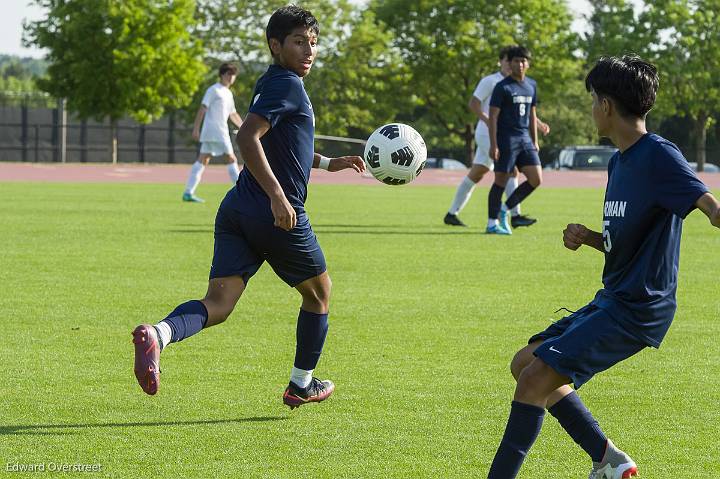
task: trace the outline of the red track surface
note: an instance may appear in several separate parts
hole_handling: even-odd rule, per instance
[[[186,182],[190,165],[145,164],[121,164],[117,165],[101,164],[18,163],[0,163],[0,182],[82,182],[173,183],[182,184]],[[604,188],[606,183],[606,171],[563,171],[543,170],[543,187],[567,188],[578,187],[591,187]],[[312,171],[311,182],[321,184],[359,184],[380,186],[383,184],[370,177],[365,177],[350,171],[334,173],[316,169]],[[431,169],[427,169],[411,185],[457,185],[466,172]],[[202,181],[206,183],[229,183],[227,171],[224,165],[210,165],[205,171]],[[712,189],[720,189],[720,174],[702,173],[699,177]],[[489,186],[491,174],[482,179],[481,185]]]

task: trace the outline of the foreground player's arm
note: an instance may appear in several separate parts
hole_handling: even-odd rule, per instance
[[[533,143],[539,152],[539,146],[537,133],[538,127],[537,115],[535,106],[532,106],[530,113],[529,132]]]
[[[705,193],[699,198],[695,204],[695,206],[703,212],[709,219],[713,226],[720,228],[720,204],[716,198],[710,193]]]
[[[296,226],[296,212],[285,196],[284,192],[271,169],[259,139],[271,128],[269,122],[263,117],[254,113],[249,113],[240,128],[236,138],[239,149],[247,167],[270,200],[272,213],[274,217],[274,225],[288,231]]]
[[[592,247],[597,250],[604,253],[604,248],[602,234],[591,230],[581,224],[568,224],[566,228],[563,232],[563,238],[564,246],[574,251],[578,249],[582,244]]]
[[[500,111],[500,108],[491,105],[489,112],[490,112],[489,118],[489,122],[488,126],[490,139],[490,145],[489,156],[493,161],[497,161],[499,158],[499,153],[497,145],[497,122]]]
[[[207,107],[202,103],[196,114],[192,134],[194,140],[198,141],[200,137],[200,127],[202,123],[204,117],[207,110]]]
[[[489,126],[490,118],[484,112],[482,108],[482,102],[476,96],[472,96],[468,104],[469,109],[482,121]]]
[[[358,156],[344,156],[333,158],[326,158],[318,153],[314,153],[313,164],[313,168],[321,168],[333,172],[351,168],[359,173],[363,173],[365,170],[365,164],[362,158]],[[328,160],[329,162],[326,166],[321,163],[322,159]]]
[[[232,112],[229,116],[230,121],[239,128],[241,127],[243,123],[242,119],[238,113],[236,112]]]

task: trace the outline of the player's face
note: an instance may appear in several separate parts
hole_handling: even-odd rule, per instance
[[[309,73],[317,53],[317,36],[314,32],[303,27],[297,27],[287,36],[281,45],[276,39],[271,39],[271,47],[275,57],[276,62],[285,68],[295,72],[298,76],[303,77]]]
[[[529,62],[526,58],[518,57],[514,57],[510,62],[510,66],[512,75],[518,77],[524,77],[526,72],[529,67]]]
[[[506,58],[508,57],[504,57],[499,61],[500,67],[500,71],[503,76],[507,76],[511,74],[511,70],[510,61]]]
[[[233,74],[228,72],[223,75],[222,76],[222,82],[228,86],[230,86],[234,83],[236,79],[236,75]]]
[[[594,91],[591,91],[592,101],[592,113],[593,119],[597,129],[600,136],[607,136],[607,127],[608,123],[607,114],[607,105],[603,103],[607,101],[600,99]]]

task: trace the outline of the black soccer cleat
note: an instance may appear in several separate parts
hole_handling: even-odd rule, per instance
[[[444,223],[448,225],[466,227],[467,225],[462,222],[456,215],[449,213],[447,213],[444,218]]]
[[[335,386],[333,382],[329,380],[320,380],[313,377],[309,385],[304,389],[299,387],[292,382],[290,382],[283,395],[283,403],[292,409],[311,402],[320,402],[326,399],[333,393]]]
[[[524,226],[528,226],[532,225],[537,222],[537,219],[522,215],[511,216],[511,224],[512,228],[516,228]]]

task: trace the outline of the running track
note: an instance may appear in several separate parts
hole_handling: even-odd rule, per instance
[[[70,164],[48,163],[22,163],[0,162],[0,182],[83,182],[94,183],[111,182],[134,183],[171,183],[182,184],[186,182],[190,165],[146,164]],[[543,170],[543,187],[568,188],[605,187],[607,176],[605,171],[565,171]],[[360,175],[351,171],[344,171],[335,173],[314,169],[311,174],[311,182],[319,184],[357,184],[381,186],[383,184],[370,177]],[[441,185],[456,186],[467,172],[435,169],[426,169],[411,185]],[[224,165],[210,165],[205,171],[202,181],[206,183],[229,183],[227,171]],[[702,173],[698,176],[712,189],[720,189],[720,174]],[[482,179],[481,185],[489,185],[491,175]]]

